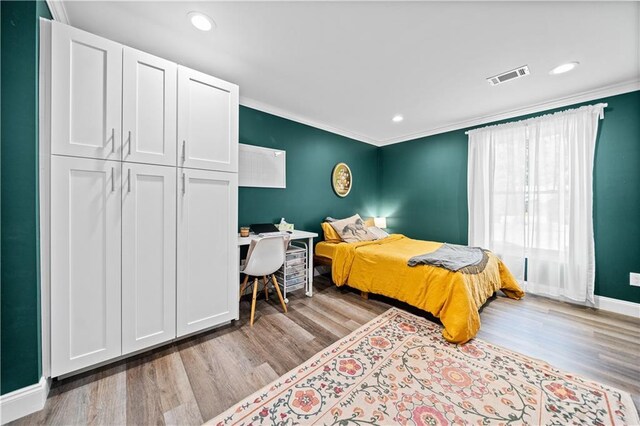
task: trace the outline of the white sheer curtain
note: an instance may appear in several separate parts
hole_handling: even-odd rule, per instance
[[[536,293],[565,297],[573,300],[594,302],[595,262],[593,227],[593,165],[599,117],[602,113],[602,108],[587,107],[552,116],[531,124],[529,138],[529,188],[527,270],[527,290]]]
[[[525,288],[529,292],[594,303],[595,265],[592,212],[593,164],[598,125],[598,118],[602,116],[605,103],[509,124],[478,129],[469,133],[468,193],[469,199],[469,244],[489,248],[501,257],[519,281],[526,277]],[[526,258],[526,275],[524,268]]]
[[[482,129],[469,134],[468,176],[469,245],[489,248],[502,259],[514,276],[520,282],[524,281],[525,243],[526,136],[526,127],[521,125],[507,125]]]

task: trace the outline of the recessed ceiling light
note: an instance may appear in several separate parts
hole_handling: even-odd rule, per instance
[[[579,65],[579,62],[570,62],[558,66],[554,68],[549,72],[551,75],[555,75],[564,73],[568,72],[572,70],[577,66]]]
[[[214,26],[214,21],[209,17],[199,12],[189,12],[188,16],[193,26],[199,30],[204,31],[210,31]]]
[[[404,118],[403,117],[402,115],[395,115],[392,119],[393,122],[397,123],[402,122]]]

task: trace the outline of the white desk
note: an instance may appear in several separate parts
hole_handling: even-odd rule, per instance
[[[290,240],[308,240],[307,245],[307,260],[308,274],[307,287],[304,291],[308,297],[312,297],[313,293],[313,278],[314,274],[313,267],[313,248],[314,246],[313,239],[319,235],[316,233],[298,230],[294,230],[290,235]],[[238,251],[240,251],[240,246],[249,245],[252,239],[258,238],[258,235],[252,234],[248,237],[240,237],[238,233]],[[238,258],[240,258],[239,254]]]

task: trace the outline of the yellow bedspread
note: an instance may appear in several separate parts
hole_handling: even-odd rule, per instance
[[[434,251],[440,247],[443,243],[409,239],[401,234],[394,234],[382,240],[336,244],[332,258],[332,279],[339,286],[346,284],[362,291],[378,294],[397,299],[429,312],[440,319],[444,326],[443,335],[446,340],[455,343],[464,343],[475,336],[480,327],[479,309],[494,292],[500,289],[510,298],[517,299],[524,297],[524,293],[508,269],[493,253],[489,253],[489,260],[484,271],[478,274],[465,274],[434,266],[424,265],[409,267],[406,262],[412,257]]]

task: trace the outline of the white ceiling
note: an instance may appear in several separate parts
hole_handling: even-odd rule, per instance
[[[640,4],[636,2],[221,2],[142,2],[64,1],[63,5],[71,25],[239,84],[242,104],[309,124],[379,146],[529,112],[640,88]],[[527,63],[532,75],[494,87],[484,79]],[[189,11],[200,11],[214,18],[218,28],[205,34],[192,27],[186,16]],[[569,74],[551,76],[547,72],[556,65],[575,60],[582,64]],[[406,119],[398,124],[390,120],[397,113]]]

